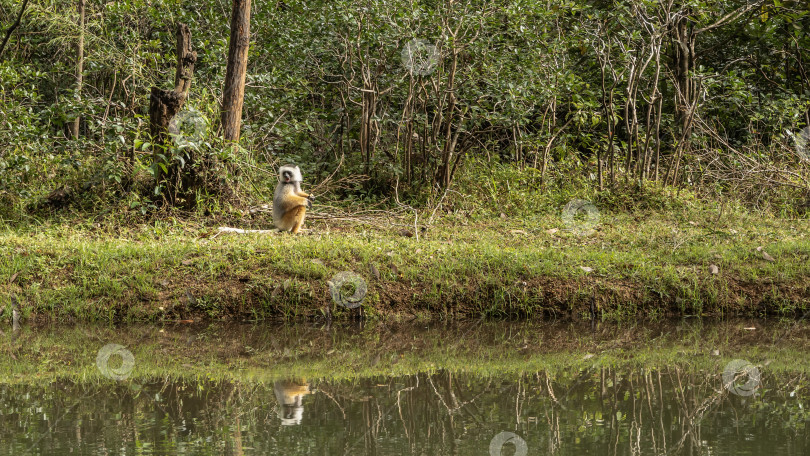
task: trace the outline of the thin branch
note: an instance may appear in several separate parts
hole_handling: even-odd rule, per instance
[[[754,9],[761,7],[765,2],[765,0],[760,0],[731,12],[712,24],[692,32],[694,36],[721,26],[738,18],[744,14]]]
[[[23,2],[15,22],[7,29],[2,44],[0,44],[0,57],[2,57],[5,47],[11,35],[14,31],[21,23],[21,19],[26,9],[29,0],[23,0]]]

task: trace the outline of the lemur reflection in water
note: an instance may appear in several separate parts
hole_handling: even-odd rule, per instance
[[[303,413],[303,405],[302,400],[304,396],[311,393],[308,382],[304,379],[296,380],[280,380],[274,382],[274,392],[280,407],[278,414],[282,425],[297,425],[301,424]]]

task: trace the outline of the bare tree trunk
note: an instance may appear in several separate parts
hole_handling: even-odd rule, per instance
[[[163,195],[174,202],[179,184],[179,171],[176,165],[158,157],[165,152],[168,127],[171,120],[182,108],[187,98],[197,54],[191,50],[190,30],[186,24],[179,24],[176,32],[177,42],[177,65],[174,90],[170,91],[152,87],[151,91],[149,112],[150,116],[150,132],[152,136],[153,164],[158,183],[164,180],[164,175],[161,171],[160,163],[166,166],[165,173],[165,180],[168,185],[164,188]]]
[[[233,0],[231,21],[230,25],[231,33],[221,115],[221,120],[223,131],[223,139],[231,141],[238,141],[240,134],[241,121],[250,33],[251,0]]]
[[[362,110],[360,128],[360,146],[361,152],[364,162],[365,174],[371,173],[371,162],[373,158],[375,150],[377,128],[376,127],[376,109],[378,102],[378,91],[376,85],[376,75],[372,75],[372,70],[370,66],[364,64],[362,70],[363,78],[362,101]]]
[[[456,107],[455,84],[455,79],[458,63],[459,49],[454,48],[453,51],[451,67],[449,73],[447,86],[448,98],[448,103],[445,136],[442,153],[441,164],[437,174],[436,181],[442,188],[448,188],[450,184],[450,168],[454,150],[458,136],[453,137],[452,124]],[[460,132],[461,128],[460,124],[456,132]],[[459,119],[460,123],[464,119]]]
[[[674,65],[676,108],[676,122],[680,127],[680,142],[675,146],[679,149],[674,158],[674,162],[667,171],[667,179],[670,175],[670,170],[673,170],[671,183],[676,186],[680,161],[682,155],[689,152],[691,127],[692,118],[691,113],[697,92],[694,80],[690,74],[696,64],[695,47],[696,35],[690,28],[688,16],[684,15],[675,24],[673,28],[674,38]]]
[[[23,16],[29,0],[24,0],[22,4],[19,12],[17,17],[15,21],[6,31],[5,37],[0,45],[0,57],[2,57],[5,47],[10,37],[16,28],[20,25],[22,16]]]
[[[615,174],[616,176],[615,155],[616,155],[614,137],[616,130],[617,122],[614,122],[614,90],[618,82],[615,78],[609,94],[608,101],[608,150],[608,165],[610,173],[610,182],[612,187],[615,187]]]
[[[660,129],[662,117],[663,101],[663,96],[659,93],[655,130],[655,139],[656,143],[655,158],[655,175],[654,179],[656,182],[659,181],[659,174],[660,154],[661,142]]]
[[[79,24],[80,33],[77,48],[76,84],[77,95],[80,97],[83,81],[84,47],[84,35],[85,13],[86,0],[78,0]],[[78,139],[79,133],[80,115],[77,114],[75,119],[69,125],[71,135],[73,139]]]

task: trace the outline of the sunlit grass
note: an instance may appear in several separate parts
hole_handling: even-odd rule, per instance
[[[129,321],[213,318],[253,319],[311,317],[353,318],[359,313],[342,309],[331,301],[327,281],[339,271],[354,271],[369,284],[362,314],[374,318],[518,317],[548,315],[620,320],[636,316],[762,314],[796,315],[805,312],[810,294],[810,243],[807,220],[785,219],[751,212],[732,203],[705,202],[688,193],[652,186],[636,197],[588,192],[578,194],[570,188],[534,189],[528,176],[505,167],[489,185],[509,189],[502,202],[494,199],[471,168],[440,208],[430,205],[391,224],[384,216],[374,223],[311,218],[308,236],[216,234],[217,218],[168,216],[137,224],[119,224],[114,214],[96,221],[83,217],[47,219],[35,222],[0,225],[0,305],[8,307],[11,293],[18,297],[24,318],[35,316],[57,321],[90,320]],[[593,233],[581,236],[571,229],[585,222],[580,218],[567,223],[561,212],[567,198],[592,198],[599,213]],[[226,220],[230,225],[269,228],[269,216],[247,218],[236,213]],[[401,230],[415,222],[426,230],[404,236]],[[316,207],[316,215],[330,212]]]

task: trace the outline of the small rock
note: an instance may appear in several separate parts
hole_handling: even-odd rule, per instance
[[[547,230],[546,231],[547,233],[551,235],[552,235],[559,231],[559,229],[555,228]]]
[[[762,253],[762,257],[767,261],[771,262],[775,262],[775,259],[765,251],[764,250],[760,253]]]
[[[711,274],[715,275],[719,273],[719,269],[717,265],[713,264],[712,263],[709,267],[709,270]]]
[[[508,217],[507,216],[505,213],[500,213],[500,218],[504,219]]]
[[[588,267],[584,266],[580,266],[580,270],[581,268],[584,272],[589,273],[593,271],[593,268]]]
[[[181,263],[182,265],[187,266],[191,265],[194,262],[190,259],[185,259],[187,260],[182,260]]]

